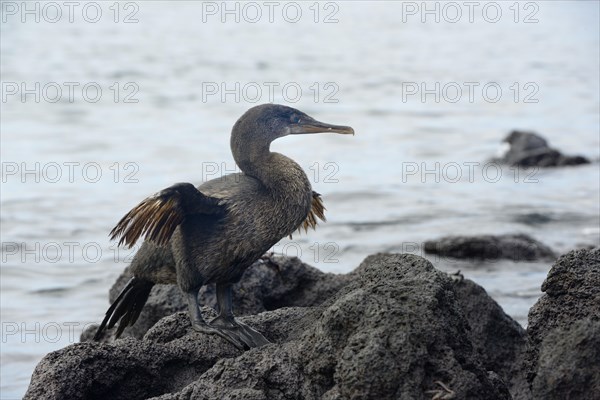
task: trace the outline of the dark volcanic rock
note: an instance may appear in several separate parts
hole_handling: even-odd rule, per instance
[[[308,306],[318,305],[334,293],[347,282],[348,278],[344,275],[337,275],[324,273],[294,257],[271,256],[267,259],[255,263],[247,269],[242,278],[234,287],[233,294],[234,314],[239,315],[250,315],[283,307]],[[187,311],[187,303],[182,293],[176,285],[155,285],[152,290],[149,298],[137,322],[125,330],[123,336],[142,338],[149,328],[164,317],[180,311]],[[109,298],[111,304],[116,298],[132,276],[128,266],[110,289]],[[202,288],[199,295],[201,304],[216,307],[215,285],[209,285]],[[91,326],[81,335],[81,340],[91,340],[98,326]],[[105,335],[104,341],[112,339],[114,332],[108,331]]]
[[[564,155],[559,151],[550,147],[545,139],[535,133],[519,131],[512,131],[503,141],[509,143],[510,148],[504,156],[496,161],[508,164],[512,166],[533,167],[549,167],[575,165],[586,164],[591,161],[582,156],[568,156]]]
[[[528,370],[528,380],[533,383],[534,398],[555,399],[588,399],[591,393],[600,393],[600,363],[599,350],[600,332],[599,328],[600,314],[600,248],[590,250],[574,250],[560,257],[554,264],[542,286],[544,294],[530,310],[528,321],[529,350],[524,364]],[[585,371],[570,369],[580,365]]]
[[[147,335],[149,339],[137,340],[131,337],[120,339],[112,343],[101,343],[91,342],[75,344],[46,356],[36,367],[31,384],[25,396],[26,399],[144,399],[179,390],[195,380],[210,368],[219,360],[238,356],[242,353],[232,345],[216,336],[199,334],[191,328],[187,314],[182,312],[164,318]],[[296,322],[294,317],[302,314],[291,309],[285,315],[275,312],[267,318],[257,318],[259,322],[266,321],[262,326],[253,320],[252,324],[262,329],[279,317],[278,326]],[[206,317],[215,316],[213,309],[203,307],[203,313]]]
[[[444,390],[438,381],[447,385],[458,398],[489,399],[510,398],[505,386],[488,378],[488,374],[479,362],[470,340],[470,328],[459,307],[453,291],[453,282],[447,275],[438,271],[426,260],[415,255],[379,254],[367,258],[354,273],[356,278],[328,301],[314,327],[304,336],[301,349],[305,373],[319,394],[326,398],[368,398],[379,399],[394,398],[419,399],[433,397],[430,392]]]
[[[448,236],[437,240],[428,241],[424,243],[424,250],[428,253],[449,257],[463,259],[481,260],[488,259],[492,260],[497,259],[508,259],[516,261],[530,261],[542,259],[555,259],[555,254],[551,249],[542,243],[524,234],[511,234],[507,235]]]
[[[302,262],[299,258],[272,255],[264,262],[257,262],[247,269],[240,281],[233,288],[234,314],[239,315],[251,315],[284,307],[305,307],[318,305],[335,293],[349,280],[349,276],[321,272],[320,270]],[[216,308],[214,284],[202,289],[200,293],[200,302]]]
[[[177,313],[163,319],[147,332],[143,340],[128,338],[111,343],[80,343],[47,355],[35,370],[26,399],[67,398],[71,399],[90,398],[139,399],[157,396],[161,399],[300,399],[368,398],[429,399],[435,397],[461,399],[507,399],[511,397],[502,378],[507,373],[502,357],[514,359],[511,349],[519,346],[521,333],[492,301],[484,300],[486,293],[467,281],[459,285],[420,256],[380,254],[367,258],[356,271],[345,276],[344,286],[319,306],[279,309],[241,318],[262,332],[273,344],[242,352],[217,336],[205,335],[192,330],[186,313]],[[493,331],[498,340],[475,337]],[[470,297],[477,298],[474,305],[464,308]],[[496,367],[499,373],[487,371]],[[516,345],[508,342],[514,337]]]
[[[524,375],[520,369],[522,355],[526,347],[526,332],[517,322],[507,315],[497,303],[489,296],[483,288],[469,279],[455,281],[454,289],[459,305],[471,328],[471,336],[474,349],[480,356],[486,370],[496,372],[509,386],[513,398],[519,398],[520,394],[529,391]]]
[[[600,320],[583,319],[575,322],[569,328],[557,328],[551,331],[542,342],[539,352],[538,369],[532,385],[532,390],[535,399],[546,400],[557,399],[585,399],[600,398]]]

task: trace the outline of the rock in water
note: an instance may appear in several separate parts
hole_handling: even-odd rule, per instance
[[[587,164],[591,162],[583,156],[570,156],[564,155],[559,151],[550,147],[545,139],[533,132],[513,131],[503,140],[511,146],[508,151],[500,158],[497,161],[513,166],[530,167],[550,167]]]
[[[556,257],[554,253],[549,247],[527,235],[521,234],[509,234],[505,235],[486,235],[464,236],[448,236],[440,239],[424,242],[424,249],[427,253],[436,254],[441,256],[461,259],[484,260],[507,259],[517,261],[530,261],[542,259],[552,260]]]

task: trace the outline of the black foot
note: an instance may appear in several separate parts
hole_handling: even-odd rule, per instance
[[[233,335],[228,331],[205,324],[192,324],[192,328],[197,331],[206,334],[217,335],[223,338],[232,344],[237,348],[241,350],[245,350],[244,342],[240,340],[237,336]]]
[[[239,349],[259,347],[270,343],[262,334],[247,325],[236,320],[233,316],[229,317],[218,316],[209,323],[209,328],[213,329],[215,333],[228,340]]]

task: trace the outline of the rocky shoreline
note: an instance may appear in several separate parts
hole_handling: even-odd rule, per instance
[[[81,342],[48,354],[37,366],[24,399],[393,399],[592,399],[600,393],[600,248],[573,250],[557,259],[541,289],[545,292],[530,311],[527,331],[509,317],[481,286],[458,275],[448,275],[434,268],[425,258],[408,254],[378,254],[367,257],[359,267],[345,275],[326,274],[294,258],[273,256],[251,266],[236,289],[236,313],[248,324],[262,332],[273,344],[243,352],[217,336],[201,334],[191,329],[183,299],[176,287],[155,287],[139,321],[119,341],[90,342],[91,330],[83,333]],[[110,291],[112,300],[129,277],[127,269]],[[215,298],[210,286],[201,293],[203,304],[212,305]],[[209,307],[203,308],[207,317],[215,312]]]

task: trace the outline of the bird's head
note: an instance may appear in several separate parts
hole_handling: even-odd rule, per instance
[[[354,130],[350,127],[330,124],[318,121],[299,110],[286,106],[275,104],[263,104],[250,109],[240,117],[233,127],[232,136],[232,144],[234,139],[244,141],[248,144],[252,142],[263,145],[268,145],[274,140],[281,137],[289,135],[301,134],[324,133],[354,134]]]
[[[256,173],[256,165],[261,165],[264,158],[269,152],[270,145],[273,140],[289,135],[329,132],[343,134],[354,134],[354,130],[350,127],[323,123],[294,108],[275,104],[263,104],[250,109],[240,117],[233,127],[231,138],[231,148],[235,161],[241,170],[251,175]]]

